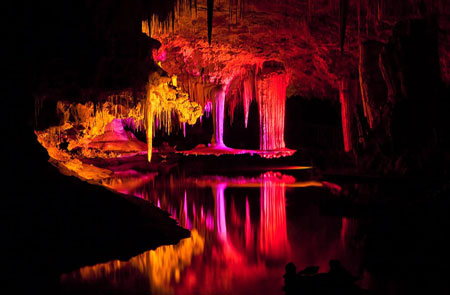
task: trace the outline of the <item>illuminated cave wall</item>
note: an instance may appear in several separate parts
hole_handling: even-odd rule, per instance
[[[215,132],[211,140],[213,145],[223,146],[224,119],[227,113],[232,122],[235,108],[244,109],[244,125],[248,125],[249,106],[253,100],[257,103],[260,116],[260,150],[284,149],[284,98],[294,96],[336,100],[341,102],[343,137],[346,151],[364,149],[369,143],[369,133],[378,132],[376,122],[387,122],[383,136],[391,138],[389,127],[392,108],[379,109],[388,102],[393,106],[399,101],[396,92],[405,80],[397,81],[401,74],[395,67],[371,70],[372,65],[365,60],[365,56],[375,56],[367,60],[378,61],[370,42],[380,44],[387,59],[396,57],[389,48],[402,48],[394,42],[409,31],[398,29],[403,23],[437,22],[438,59],[437,70],[443,82],[449,85],[450,27],[447,20],[450,13],[450,5],[444,0],[428,1],[410,0],[394,1],[355,0],[223,1],[175,1],[119,1],[100,3],[88,0],[56,7],[51,16],[64,24],[37,28],[36,36],[49,35],[51,40],[58,40],[57,35],[72,36],[57,44],[50,46],[58,58],[53,60],[50,53],[48,59],[32,65],[37,72],[33,73],[35,83],[36,117],[45,117],[44,103],[50,99],[98,102],[111,94],[130,90],[135,98],[144,97],[149,74],[158,70],[157,63],[171,76],[177,75],[179,88],[214,118]],[[57,11],[71,9],[72,4],[86,22],[81,27],[69,26],[73,20],[58,16]],[[164,117],[146,121],[149,140],[154,134],[155,125],[161,126],[159,120]],[[38,56],[46,56],[44,48],[38,48],[39,40],[31,40],[31,51]],[[387,93],[380,96],[372,90],[387,87]],[[268,63],[277,64],[271,73],[266,73]],[[37,3],[32,7],[42,5],[42,12],[49,11],[49,7]],[[393,64],[392,60],[384,59],[381,64],[386,65]],[[402,71],[411,65],[400,65]],[[363,117],[358,113],[361,106],[363,110]],[[57,62],[60,58],[71,63]]]
[[[359,145],[365,145],[366,134],[376,129],[372,123],[374,111],[379,113],[378,106],[367,102],[367,96],[364,92],[365,82],[360,80],[361,69],[360,65],[361,53],[365,43],[373,41],[388,45],[398,23],[407,20],[423,18],[437,18],[439,29],[448,32],[439,36],[440,68],[442,80],[448,84],[448,64],[449,56],[448,24],[445,20],[450,12],[450,8],[446,1],[424,1],[408,0],[400,1],[344,0],[328,1],[322,0],[290,1],[198,1],[194,5],[187,1],[180,1],[168,19],[148,18],[148,34],[161,42],[162,46],[154,54],[155,59],[170,73],[176,73],[180,78],[180,83],[193,99],[202,105],[215,97],[210,91],[216,86],[225,91],[225,107],[232,120],[235,107],[244,108],[247,126],[249,100],[256,99],[261,116],[261,137],[260,150],[284,148],[282,126],[272,127],[269,113],[276,110],[278,118],[284,115],[282,108],[273,97],[267,104],[267,96],[262,99],[261,94],[267,92],[275,93],[281,84],[251,78],[264,62],[277,61],[285,67],[287,97],[295,95],[341,101],[343,143],[345,151],[349,152]],[[213,139],[221,142],[222,121],[216,118],[215,134]],[[222,104],[215,104],[220,110],[212,113],[220,117],[222,113]],[[365,118],[359,118],[358,107],[363,107]],[[389,77],[384,77],[386,84],[392,83]],[[370,130],[363,130],[367,120]],[[362,84],[355,88],[355,82]],[[386,100],[385,94],[379,99]]]
[[[176,11],[175,23],[169,17],[169,26],[153,17],[149,23],[144,20],[143,25],[144,31],[161,42],[162,46],[154,54],[155,61],[171,74],[177,74],[181,87],[190,94],[191,98],[203,106],[211,105],[214,125],[214,134],[211,141],[213,145],[224,146],[223,134],[225,116],[227,112],[232,122],[234,112],[237,107],[243,108],[245,115],[245,125],[247,127],[250,105],[253,100],[257,101],[260,117],[260,150],[277,150],[285,148],[284,135],[284,122],[286,91],[289,79],[289,75],[282,62],[275,58],[259,55],[227,40],[228,35],[226,31],[219,41],[212,39],[211,46],[208,41],[202,38],[202,28],[193,24],[199,24],[208,17],[205,10],[199,9],[195,12],[189,9],[185,12]],[[214,19],[221,22],[219,26],[213,23],[215,30],[228,22],[228,11],[224,12],[225,3],[218,2],[214,12]],[[203,1],[199,1],[198,7],[203,7]]]

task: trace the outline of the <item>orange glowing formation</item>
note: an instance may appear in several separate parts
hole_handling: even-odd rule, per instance
[[[163,76],[156,72],[150,75],[146,93],[144,98],[135,100],[131,95],[125,92],[117,95],[110,96],[107,102],[96,105],[90,102],[83,104],[71,104],[58,102],[57,108],[62,124],[36,133],[39,141],[49,152],[49,156],[59,164],[72,171],[87,170],[92,170],[74,157],[73,151],[77,151],[78,155],[87,158],[99,157],[108,158],[120,156],[119,152],[137,153],[142,152],[144,144],[136,139],[132,133],[123,130],[123,122],[128,122],[130,126],[136,130],[143,128],[146,129],[148,162],[151,162],[152,148],[152,140],[155,128],[162,129],[169,134],[176,127],[181,127],[185,123],[194,124],[202,114],[202,107],[197,103],[190,101],[188,95],[177,87],[177,77]],[[103,171],[91,171],[92,173],[82,178],[91,179]],[[67,148],[63,150],[60,147],[62,143],[67,143]],[[177,122],[172,122],[175,117]]]
[[[204,240],[195,229],[191,231],[191,237],[186,239],[181,240],[179,244],[173,245],[162,246],[154,250],[150,250],[132,258],[128,261],[122,261],[116,260],[93,266],[87,266],[68,274],[64,274],[60,277],[62,282],[74,280],[79,280],[87,282],[95,280],[106,276],[113,278],[122,269],[127,269],[131,268],[139,270],[142,275],[147,277],[150,290],[156,293],[171,293],[169,285],[170,281],[180,282],[180,274],[186,266],[190,265],[193,257],[202,253],[204,249]]]

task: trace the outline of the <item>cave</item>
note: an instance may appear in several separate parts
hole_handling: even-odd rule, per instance
[[[7,76],[2,101],[2,143],[5,168],[1,234],[4,246],[5,293],[90,294],[407,294],[448,294],[450,199],[450,1],[444,0],[147,0],[51,0],[8,4],[4,59]]]

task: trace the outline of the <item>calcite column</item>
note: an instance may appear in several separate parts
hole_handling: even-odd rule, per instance
[[[214,133],[211,142],[213,146],[224,147],[225,145],[223,139],[224,122],[225,100],[225,92],[222,88],[215,91],[215,97],[214,101],[213,110]]]
[[[260,150],[276,150],[285,148],[284,134],[285,120],[285,108],[286,90],[288,83],[288,76],[285,71],[284,67],[281,63],[272,61],[273,62],[265,62],[256,76],[256,99],[259,107],[260,123]]]

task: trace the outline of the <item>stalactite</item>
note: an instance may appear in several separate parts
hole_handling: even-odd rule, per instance
[[[213,14],[214,4],[214,0],[207,0],[207,14],[208,32],[208,42],[210,46],[211,44],[212,31],[213,19]]]
[[[165,15],[163,17],[156,12],[151,12],[149,19],[149,33],[151,37],[169,32],[170,27],[175,32],[175,26],[176,18],[182,16],[182,14],[187,12],[191,18],[193,14],[192,10],[195,10],[195,17],[197,17],[198,7],[198,1],[196,0],[192,3],[192,0],[174,0],[172,9]],[[246,5],[245,0],[228,0],[229,6],[229,23],[233,23],[233,16],[235,16],[235,23],[238,23],[238,18],[243,19]],[[208,40],[210,45],[212,41],[213,17],[214,5],[214,0],[207,0],[207,18]]]
[[[225,99],[226,103],[226,107],[228,108],[228,115],[230,119],[230,123],[231,125],[234,121],[234,113],[238,106],[242,105],[242,99],[243,95],[241,93],[241,87],[230,87],[230,89],[226,95]]]
[[[251,103],[253,99],[253,91],[254,87],[252,81],[253,83],[254,79],[245,79],[243,83],[243,103],[245,119],[245,125],[246,129],[248,125],[249,112]]]
[[[188,76],[190,77],[185,77],[179,81],[181,89],[189,94],[189,98],[194,101],[200,105],[204,107],[204,114],[208,117],[212,112],[213,108],[211,107],[214,100],[215,94],[218,86],[211,83],[205,82],[202,81],[201,77],[196,77]]]
[[[347,79],[343,78],[340,82],[339,87],[339,91],[341,107],[341,117],[343,134],[344,144],[344,149],[346,152],[350,152],[352,148],[352,141],[350,121],[351,109],[350,111],[351,106],[351,102],[349,100],[349,87]]]
[[[342,54],[344,52],[344,48],[346,32],[346,25],[347,19],[348,7],[349,3],[348,0],[340,0],[340,46],[341,52]]]
[[[146,114],[145,112],[146,118],[146,133],[148,152],[148,162],[151,162],[153,143],[152,145],[153,137],[153,122],[154,116],[152,102],[149,94],[148,99],[148,100],[146,104]]]
[[[142,33],[143,33],[150,37],[150,31],[149,26],[148,19],[144,20],[142,22]]]
[[[213,116],[214,128],[215,131],[212,140],[212,145],[220,147],[224,147],[225,145],[223,139],[224,116],[225,110],[225,92],[223,89],[219,89],[221,90],[216,91],[215,95]]]
[[[357,25],[358,41],[359,45],[361,42],[361,0],[357,0]]]
[[[151,161],[152,142],[156,127],[157,128],[169,134],[175,126],[171,118],[177,116],[178,126],[182,126],[186,123],[193,125],[202,114],[202,108],[199,104],[188,99],[188,94],[182,91],[177,86],[176,77],[163,77],[156,73],[150,74],[147,90],[146,97],[132,107],[129,108],[125,107],[126,102],[134,100],[130,93],[109,96],[108,101],[98,106],[92,103],[68,105],[60,102],[57,105],[58,112],[62,117],[64,125],[72,126],[74,124],[83,126],[83,132],[77,135],[76,139],[71,139],[67,148],[69,151],[77,147],[83,147],[88,145],[91,140],[98,136],[104,134],[106,126],[115,119],[126,119],[125,123],[139,130],[143,126],[146,131],[148,151],[148,160]],[[60,140],[56,138],[54,141],[55,146],[59,146]]]

